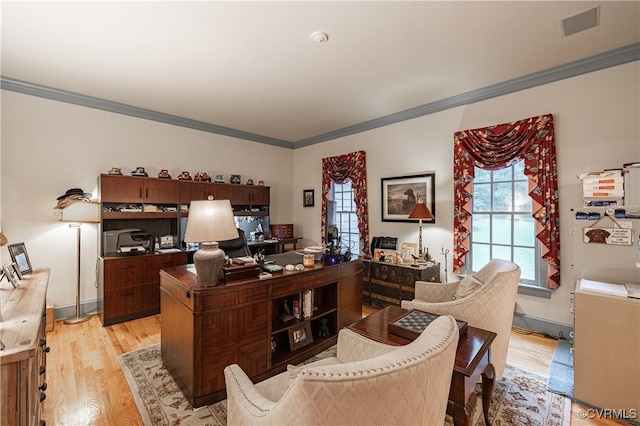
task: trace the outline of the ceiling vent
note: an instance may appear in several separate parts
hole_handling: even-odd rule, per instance
[[[581,32],[599,25],[600,17],[600,6],[596,7],[561,21],[564,37],[566,37]]]

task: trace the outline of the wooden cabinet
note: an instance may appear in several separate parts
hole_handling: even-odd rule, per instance
[[[579,283],[574,294],[575,321],[574,328],[574,398],[579,401],[595,407],[614,410],[628,416],[640,408],[640,299],[612,296],[581,290]]]
[[[102,174],[100,180],[100,185],[101,201],[104,203],[146,203],[169,204],[179,204],[179,184],[178,180],[114,175]]]
[[[234,205],[261,206],[270,204],[270,194],[269,187],[252,185],[233,185],[230,199],[233,206]]]
[[[98,305],[102,322],[104,326],[159,313],[160,309],[159,283],[160,279],[160,270],[186,263],[186,252],[113,257],[101,257],[99,261]]]
[[[4,426],[21,426],[42,425],[46,422],[41,418],[42,404],[46,398],[46,356],[49,351],[46,340],[46,326],[45,311],[46,295],[50,271],[45,267],[24,276],[19,287],[15,289],[1,289],[2,297],[0,298],[5,305],[0,307],[1,312],[2,330],[1,339],[5,347],[0,352],[0,376],[1,380],[0,401],[0,424]]]
[[[235,215],[269,216],[270,188],[265,186],[243,185],[130,176],[102,174],[98,177],[102,207],[101,232],[125,229],[139,229],[155,238],[170,235],[177,241],[182,231],[180,217],[188,217],[186,210],[181,213],[183,207],[195,200],[218,199],[230,199]],[[159,254],[153,254],[129,257],[103,257],[100,261],[98,309],[104,326],[159,312],[159,269],[186,263],[187,253]],[[99,252],[105,256],[104,246]]]
[[[419,281],[440,282],[440,263],[429,262],[418,267],[412,267],[408,265],[399,265],[369,260],[364,260],[363,297],[364,303],[370,306],[383,307],[390,305],[395,305],[399,306],[402,300],[413,300],[415,292],[415,282]]]
[[[161,344],[163,361],[189,401],[195,408],[225,399],[224,367],[237,362],[255,383],[286,370],[287,364],[296,364],[336,344],[338,330],[360,319],[362,311],[362,261],[356,260],[335,265],[320,263],[301,272],[281,272],[273,274],[273,278],[265,280],[249,279],[212,287],[199,287],[195,275],[185,266],[163,269],[161,273],[161,309],[162,313]],[[279,318],[282,301],[307,290],[315,292],[315,309],[309,318],[285,320]],[[289,335],[297,330],[303,330],[306,325],[311,333],[309,344],[290,350]],[[279,264],[290,263],[286,253],[269,257]],[[329,335],[319,334],[320,322],[326,319]],[[276,343],[272,352],[272,341]]]

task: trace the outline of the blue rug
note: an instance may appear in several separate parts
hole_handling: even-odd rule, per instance
[[[560,339],[557,344],[553,359],[550,366],[548,383],[547,384],[547,390],[551,392],[573,398],[574,383],[573,362],[573,356],[570,351],[572,347],[572,343],[566,340]]]

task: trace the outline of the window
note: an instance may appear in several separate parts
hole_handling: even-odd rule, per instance
[[[347,248],[355,255],[360,255],[358,220],[356,213],[356,208],[354,200],[351,180],[347,180],[342,184],[332,182],[331,187],[333,203],[333,208],[327,209],[327,223],[330,227],[336,225],[340,239],[341,249],[344,252]]]
[[[521,285],[545,288],[545,265],[540,256],[540,244],[535,235],[535,222],[532,216],[532,203],[528,191],[528,178],[524,174],[524,162],[520,161],[509,167],[493,171],[475,168],[471,242],[471,248],[467,258],[467,273],[476,272],[492,258],[500,258],[512,261],[521,267]]]

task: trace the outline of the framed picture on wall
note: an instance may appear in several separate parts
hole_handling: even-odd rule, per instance
[[[432,220],[423,220],[423,223],[435,223],[435,172],[406,176],[383,178],[381,180],[381,187],[382,221],[393,222],[411,222],[418,223],[417,219],[409,219],[408,217],[418,200],[422,200],[431,211],[434,217]]]
[[[303,190],[303,207],[313,207],[314,205],[314,189],[305,189],[307,190]]]
[[[24,242],[17,243],[11,244],[7,246],[13,262],[17,264],[18,268],[22,275],[32,272],[32,267],[30,263],[29,259]]]

